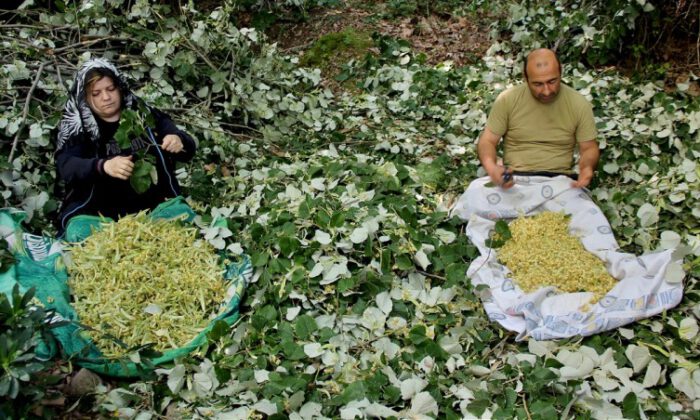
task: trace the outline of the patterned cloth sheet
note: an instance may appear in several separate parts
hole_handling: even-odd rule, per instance
[[[452,214],[468,222],[465,233],[479,249],[481,255],[470,264],[467,273],[474,286],[483,285],[489,286],[482,293],[481,298],[488,316],[508,330],[518,332],[517,340],[531,338],[542,340],[592,335],[652,316],[677,305],[682,299],[683,291],[681,261],[673,261],[673,250],[663,250],[639,256],[621,252],[606,217],[584,189],[570,187],[571,181],[568,177],[515,176],[515,187],[507,190],[491,185],[487,176],[472,182],[453,207]],[[597,304],[589,304],[591,293],[559,293],[552,287],[544,287],[532,293],[524,293],[509,277],[509,270],[497,261],[497,250],[484,245],[497,220],[515,218],[521,215],[533,215],[543,211],[564,212],[571,215],[569,231],[580,238],[586,249],[603,260],[609,273],[619,281]]]

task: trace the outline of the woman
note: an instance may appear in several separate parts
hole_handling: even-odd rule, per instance
[[[55,156],[57,167],[57,177],[65,184],[65,193],[59,213],[58,226],[60,234],[64,231],[70,218],[79,214],[99,215],[114,218],[146,209],[151,209],[167,199],[179,195],[180,191],[174,172],[176,161],[187,162],[193,158],[197,145],[189,135],[178,129],[167,114],[148,106],[130,91],[123,77],[112,64],[102,59],[92,59],[84,64],[78,72],[60,122]],[[145,152],[156,168],[157,177],[145,192],[139,193],[132,186],[130,179],[134,173],[135,161],[142,158]],[[127,127],[120,131],[143,134],[129,137],[126,142],[116,140],[115,135],[120,126],[120,120],[128,109],[133,110],[142,117],[136,121],[151,121],[138,127]],[[124,124],[133,124],[132,119]]]

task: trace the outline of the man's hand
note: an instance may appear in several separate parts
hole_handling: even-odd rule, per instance
[[[123,180],[128,180],[132,173],[133,172],[134,164],[132,161],[132,156],[118,156],[105,161],[103,168],[105,173],[111,177]]]
[[[597,141],[593,140],[588,141],[579,142],[579,174],[578,181],[573,181],[570,185],[574,188],[584,188],[588,186],[592,180],[594,173],[594,171],[597,165],[600,153]]]
[[[590,183],[593,177],[593,170],[589,166],[584,168],[580,168],[579,173],[578,180],[571,183],[572,188],[583,188],[587,187]]]
[[[179,153],[183,151],[184,147],[183,143],[181,139],[178,135],[173,134],[169,134],[164,137],[161,147],[163,150],[172,153]]]
[[[486,171],[493,183],[503,188],[507,189],[513,186],[514,182],[512,177],[512,170],[505,168],[497,157],[497,146],[502,136],[493,133],[487,126],[479,139],[477,147],[478,155],[483,167]],[[510,176],[504,176],[507,174],[511,174]]]
[[[493,184],[505,189],[511,188],[514,184],[514,179],[512,175],[513,170],[510,168],[504,167],[500,161],[496,165],[490,166],[490,170],[486,170]]]

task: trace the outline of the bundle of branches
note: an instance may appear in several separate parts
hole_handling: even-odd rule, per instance
[[[280,99],[301,95],[315,88],[321,79],[318,73],[295,68],[293,61],[277,54],[274,46],[265,44],[255,29],[238,29],[233,22],[234,1],[225,2],[211,13],[204,14],[187,5],[175,11],[168,5],[145,5],[140,2],[111,1],[55,6],[50,10],[38,7],[2,11],[0,35],[4,53],[0,59],[0,139],[1,163],[4,205],[24,208],[30,219],[47,214],[56,209],[58,197],[49,197],[55,178],[53,166],[53,131],[58,124],[72,78],[81,62],[92,57],[103,57],[112,61],[129,76],[133,89],[151,104],[169,113],[199,139],[203,150],[215,150],[216,160],[227,160],[232,138],[252,139],[266,137],[277,138],[300,120],[307,109],[289,109]],[[46,220],[40,217],[33,221],[39,227],[47,227]]]

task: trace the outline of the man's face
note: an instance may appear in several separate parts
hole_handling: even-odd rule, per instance
[[[90,108],[96,116],[105,121],[113,122],[119,120],[121,108],[121,98],[120,91],[111,78],[107,77],[103,77],[89,85],[86,94],[87,101]]]
[[[560,89],[560,73],[558,64],[552,63],[545,66],[528,65],[528,76],[527,81],[531,94],[539,101],[546,104],[554,101]]]

